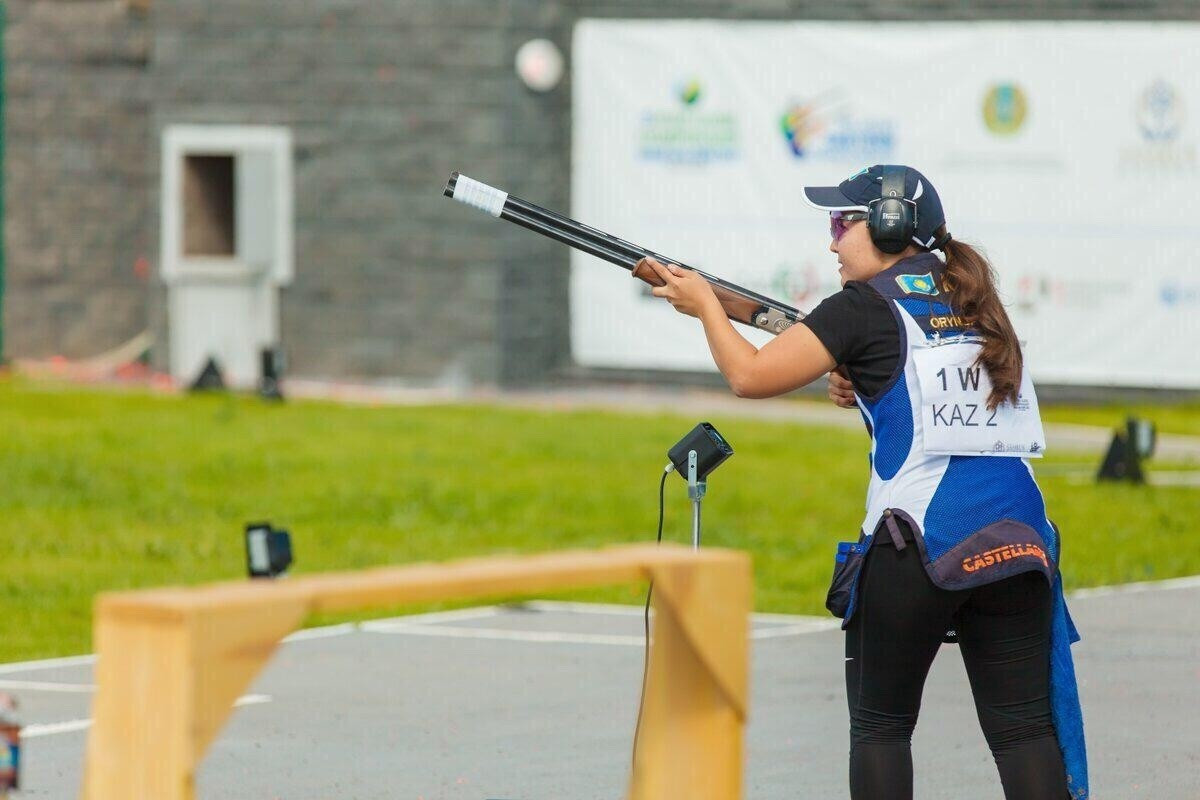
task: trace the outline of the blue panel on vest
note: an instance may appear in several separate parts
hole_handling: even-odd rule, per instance
[[[1025,464],[1018,457],[951,456],[947,467],[926,511],[923,531],[929,558],[935,560],[980,528],[1003,519],[1011,519],[1028,525],[1040,533],[1056,557],[1057,543],[1053,530],[1046,520],[1044,500]]]
[[[904,373],[902,372],[890,389],[871,406],[870,413],[875,422],[874,437],[875,442],[874,469],[881,479],[889,480],[895,476],[912,450],[914,432],[911,403]]]
[[[900,305],[910,314],[915,317],[920,316],[927,316],[931,314],[952,314],[951,309],[943,303],[911,298],[898,298],[894,301]]]

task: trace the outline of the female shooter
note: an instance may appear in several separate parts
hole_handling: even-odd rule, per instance
[[[1084,734],[1068,644],[1078,639],[1063,602],[1059,568],[1059,531],[1050,521],[1028,461],[1045,449],[1036,400],[1014,329],[999,299],[990,266],[980,252],[950,237],[939,197],[928,179],[912,167],[875,165],[832,187],[805,187],[805,201],[830,215],[831,242],[843,288],[760,349],[737,333],[706,280],[695,272],[643,258],[632,272],[681,312],[699,318],[716,365],[738,397],[761,398],[784,394],[830,373],[829,396],[842,407],[858,406],[872,440],[867,510],[857,541],[840,544],[827,606],[845,621],[845,673],[850,719],[849,783],[853,800],[898,800],[912,797],[911,739],[928,670],[943,640],[959,642],[982,729],[993,754],[1007,800],[1082,800],[1088,796]]]

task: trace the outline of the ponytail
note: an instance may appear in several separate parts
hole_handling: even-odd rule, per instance
[[[957,311],[985,341],[977,363],[983,363],[994,388],[987,401],[988,410],[993,410],[1004,401],[1017,402],[1022,375],[1023,361],[1017,336],[998,294],[994,271],[985,256],[966,243],[951,239],[941,227],[937,233],[947,241],[940,243],[945,256],[945,282]]]

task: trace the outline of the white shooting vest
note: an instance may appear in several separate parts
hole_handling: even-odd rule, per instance
[[[915,532],[932,580],[944,588],[963,588],[990,582],[1034,568],[1052,577],[1058,549],[1058,534],[1046,516],[1044,501],[1028,461],[1039,456],[1046,449],[1032,384],[1025,375],[1018,404],[1004,403],[994,413],[985,409],[990,386],[984,367],[975,364],[981,340],[970,337],[945,301],[941,278],[942,262],[935,254],[925,253],[903,260],[868,282],[888,302],[900,328],[903,365],[875,397],[855,396],[871,437],[871,470],[862,535],[871,538],[883,525],[897,537],[891,517],[904,517]]]

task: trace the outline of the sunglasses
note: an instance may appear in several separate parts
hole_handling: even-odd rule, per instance
[[[870,216],[867,212],[852,212],[834,211],[830,213],[830,231],[831,235],[835,241],[840,241],[848,229],[847,223],[856,221],[865,220]]]

